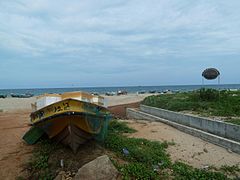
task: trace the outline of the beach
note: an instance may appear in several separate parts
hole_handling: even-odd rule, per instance
[[[192,136],[184,133],[174,128],[159,122],[138,121],[136,120],[126,119],[125,112],[126,107],[137,107],[144,98],[153,94],[127,94],[129,95],[115,96],[104,96],[108,104],[110,111],[122,121],[128,122],[129,126],[137,130],[137,132],[130,135],[132,137],[145,138],[151,140],[174,142],[174,145],[169,146],[167,150],[172,160],[175,161],[179,160],[198,168],[203,168],[207,166],[212,166],[219,167],[223,165],[234,165],[240,162],[240,155]],[[0,146],[1,144],[0,153],[0,173],[2,179],[14,179],[23,173],[24,165],[31,156],[32,152],[34,146],[27,145],[21,139],[25,132],[30,128],[29,123],[29,116],[31,112],[31,103],[35,102],[35,97],[30,98],[12,98],[0,99]]]
[[[31,112],[31,103],[35,103],[36,97],[32,97],[30,98],[10,98],[0,99],[0,148],[0,173],[2,179],[14,179],[18,176],[21,176],[24,168],[24,165],[30,157],[32,153],[33,146],[28,145],[22,141],[22,137],[26,131],[30,128],[29,123],[29,116]],[[125,96],[104,96],[107,102],[108,106],[113,106],[123,104],[139,102],[150,94],[139,95],[135,94],[130,94]]]

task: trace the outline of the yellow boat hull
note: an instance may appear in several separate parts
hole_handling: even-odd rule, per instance
[[[68,99],[52,104],[37,111],[31,114],[31,123],[36,126],[44,130],[44,132],[50,137],[48,138],[53,138],[62,143],[68,145],[76,152],[79,145],[83,143],[87,140],[100,133],[104,125],[105,120],[109,118],[109,113],[107,109],[103,107],[94,104],[88,103],[82,101],[71,99]]]

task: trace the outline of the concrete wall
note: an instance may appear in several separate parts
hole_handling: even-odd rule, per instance
[[[162,118],[181,124],[191,127],[195,128],[226,138],[234,140],[240,142],[240,127],[239,125],[235,125],[228,123],[223,122],[195,116],[190,115],[186,115],[181,113],[171,111],[153,107],[142,105],[141,104],[140,109],[143,113],[144,112],[154,115],[158,117]]]
[[[179,130],[192,135],[200,138],[207,141],[217,145],[221,146],[239,154],[240,154],[240,144],[239,142],[224,138],[207,132],[197,129],[184,125],[171,121],[146,113],[140,111],[135,109],[128,108],[127,111],[127,116],[130,118],[132,118],[141,120],[145,120],[156,121],[162,122],[171,126]]]

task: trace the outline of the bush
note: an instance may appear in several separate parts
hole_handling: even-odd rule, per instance
[[[218,91],[214,89],[207,89],[204,88],[200,89],[198,93],[199,93],[199,99],[203,101],[214,101],[219,99],[219,91]]]
[[[224,90],[220,91],[213,89],[207,89],[203,88],[196,91],[189,92],[185,93],[181,93],[165,95],[151,96],[147,97],[143,100],[142,104],[159,108],[166,109],[174,111],[194,111],[205,116],[207,115],[222,116],[227,116],[240,117],[240,91],[235,91],[233,92]]]

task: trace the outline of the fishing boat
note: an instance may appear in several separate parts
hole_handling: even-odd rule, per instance
[[[11,97],[16,98],[29,98],[34,96],[34,95],[30,93],[20,94],[15,94],[11,93]]]
[[[0,94],[0,98],[7,98],[7,95]]]
[[[47,94],[37,97],[37,101],[32,106],[33,111],[30,116],[30,122],[34,128],[30,129],[31,130],[22,138],[30,144],[32,144],[41,136],[42,132],[48,135],[49,138],[62,143],[69,146],[76,152],[79,146],[88,140],[96,137],[103,136],[106,130],[107,121],[109,120],[110,116],[109,112],[105,106],[104,98],[100,96],[94,95],[89,94],[84,92],[71,92],[69,93],[65,93],[61,95],[57,94]]]

